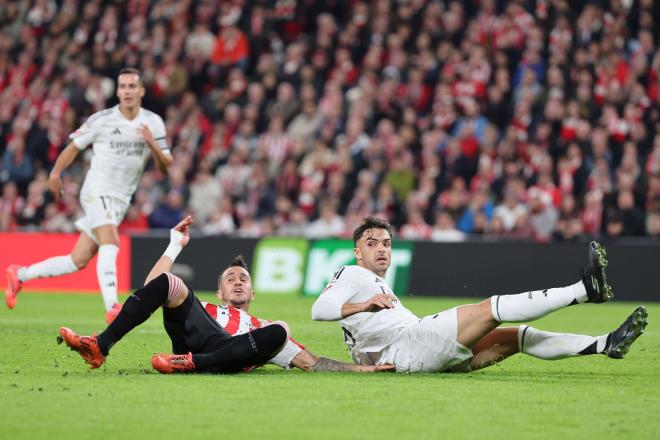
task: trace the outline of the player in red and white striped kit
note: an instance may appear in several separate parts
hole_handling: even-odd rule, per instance
[[[228,333],[233,336],[247,333],[271,324],[268,320],[258,318],[249,314],[244,310],[229,304],[218,305],[206,302],[202,302],[204,309]],[[226,279],[224,289],[229,295],[236,290],[239,295],[251,289],[247,266],[242,256],[238,256],[223,273]],[[268,361],[283,368],[290,368],[292,361],[305,347],[290,338],[282,349],[276,356]],[[218,291],[218,296],[222,298],[221,294],[223,287],[221,286]],[[248,307],[250,303],[245,303]]]

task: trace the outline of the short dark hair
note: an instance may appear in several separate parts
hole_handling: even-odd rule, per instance
[[[131,67],[125,67],[119,70],[118,76],[125,74],[134,74],[138,76],[138,80],[141,85],[143,83],[142,80],[141,72],[139,69]]]
[[[222,270],[219,276],[218,281],[218,285],[220,285],[220,282],[224,273],[225,272],[229,269],[233,267],[239,267],[243,268],[247,271],[249,272],[249,269],[246,261],[243,255],[241,254],[240,254],[235,257],[234,258],[228,266]]]
[[[383,229],[387,231],[392,238],[393,234],[391,225],[388,221],[372,216],[370,216],[363,219],[362,224],[356,228],[353,234],[353,238],[354,246],[357,246],[357,243],[363,235],[366,230],[373,229]]]

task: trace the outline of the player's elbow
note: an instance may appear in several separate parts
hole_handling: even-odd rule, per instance
[[[317,321],[323,320],[322,317],[321,310],[320,312],[318,305],[317,307],[317,303],[314,303],[311,310],[311,316],[312,320]]]
[[[312,320],[317,321],[332,321],[338,319],[330,310],[333,307],[328,307],[328,305],[321,303],[320,304],[318,300],[312,307],[311,314]]]

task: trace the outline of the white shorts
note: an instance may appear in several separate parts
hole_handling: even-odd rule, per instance
[[[294,357],[295,357],[303,350],[300,346],[293,342],[289,339],[282,349],[275,357],[271,358],[268,362],[279,366],[286,369],[291,369],[291,363]]]
[[[128,202],[113,196],[103,196],[88,194],[81,194],[80,202],[85,215],[75,222],[77,229],[87,234],[98,244],[98,240],[93,231],[97,227],[110,224],[117,226],[121,223],[129,206]]]
[[[473,356],[472,352],[457,341],[457,316],[456,307],[434,315],[426,316],[415,324],[402,329],[390,344],[384,348],[376,364],[394,364],[397,372],[435,372],[447,370],[464,362]]]

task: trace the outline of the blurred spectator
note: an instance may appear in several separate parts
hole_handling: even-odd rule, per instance
[[[413,206],[408,212],[407,216],[408,220],[401,228],[399,234],[402,239],[413,240],[425,240],[430,238],[432,230],[431,226],[427,224],[423,217],[421,210]]]
[[[551,238],[555,223],[558,217],[555,207],[553,206],[551,196],[537,187],[532,187],[528,192],[528,196],[530,207],[530,221],[533,232],[533,237],[536,241],[543,242],[548,242]]]
[[[201,226],[202,233],[206,235],[227,235],[232,233],[237,229],[233,217],[233,208],[230,197],[222,197],[220,202],[211,215],[207,222]]]
[[[502,230],[508,232],[513,230],[519,223],[522,217],[526,216],[528,210],[526,205],[521,202],[517,193],[512,189],[506,189],[504,195],[504,199],[502,203],[495,207],[493,216],[501,221],[502,226]]]
[[[473,194],[467,208],[463,213],[458,223],[458,228],[465,233],[473,233],[477,229],[476,224],[477,217],[480,217],[479,220],[486,223],[486,225],[481,225],[481,231],[490,221],[494,214],[494,207],[487,189],[477,191]],[[483,213],[483,217],[478,216]]]
[[[34,168],[30,157],[26,155],[25,148],[25,141],[21,138],[15,138],[8,144],[2,159],[2,170],[0,173],[0,181],[5,182],[10,181],[14,182],[21,188],[25,189],[34,176]]]
[[[24,201],[22,197],[19,196],[16,184],[10,181],[5,183],[3,186],[2,193],[0,200],[0,231],[5,231],[14,229],[16,227],[15,220],[16,222],[16,217],[24,205]]]
[[[285,236],[300,237],[304,237],[308,228],[308,223],[307,218],[304,211],[298,208],[290,212],[290,217],[288,222],[282,225],[279,229],[279,234]]]
[[[329,200],[325,200],[320,203],[319,218],[311,222],[308,226],[305,232],[308,237],[312,238],[335,237],[340,237],[344,230],[344,221],[337,213],[337,208],[335,202]]]
[[[148,93],[146,106],[164,116],[176,166],[169,178],[148,166],[134,199],[135,227],[140,228],[145,216],[160,216],[172,189],[182,194],[182,208],[196,214],[196,227],[213,233],[255,236],[296,231],[321,210],[321,200],[331,200],[344,223],[341,234],[363,215],[378,213],[398,227],[416,222],[412,217],[442,212],[459,221],[459,228],[469,234],[506,238],[567,239],[605,234],[653,235],[660,185],[660,55],[657,5],[653,2],[575,2],[522,0],[514,2],[347,2],[339,12],[334,3],[310,2],[303,7],[287,1],[273,5],[235,0],[222,1],[81,2],[23,1],[6,3],[0,21],[0,182],[15,184],[15,195],[3,210],[2,228],[39,228],[43,218],[72,220],[78,208],[75,200],[91,151],[70,168],[67,200],[52,207],[39,173],[47,173],[71,132],[84,123],[81,118],[115,103],[113,78],[123,65],[139,67]],[[291,215],[276,206],[281,195],[290,201]],[[443,229],[450,219],[442,214]]]
[[[164,201],[159,204],[151,214],[149,217],[149,223],[150,227],[160,229],[169,229],[173,227],[183,218],[184,210],[184,198],[180,191],[173,189],[168,192]]]
[[[456,223],[448,211],[443,210],[439,210],[436,214],[430,237],[432,241],[447,242],[460,242],[465,240],[466,235],[461,231],[456,228]]]
[[[124,219],[122,223],[119,228],[119,231],[122,233],[143,232],[149,229],[149,223],[148,218],[140,209],[137,205],[131,204],[128,208]]]

